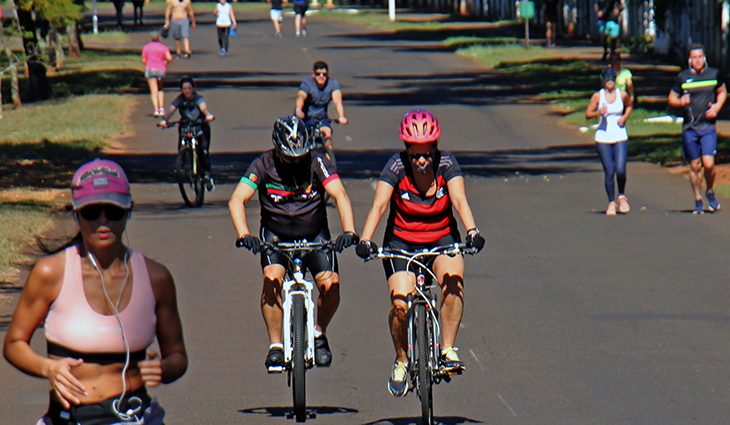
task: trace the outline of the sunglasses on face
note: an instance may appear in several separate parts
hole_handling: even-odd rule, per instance
[[[328,74],[328,72],[326,71],[315,71],[314,74],[316,76],[325,76],[325,78]]]
[[[408,154],[409,159],[412,161],[417,161],[423,158],[427,161],[432,160],[433,160],[434,156],[434,152],[427,152],[425,153]]]
[[[79,210],[79,215],[87,221],[93,221],[99,219],[103,211],[106,218],[111,221],[118,221],[124,218],[127,214],[128,210],[114,205],[106,204],[97,204],[95,205],[88,206]]]

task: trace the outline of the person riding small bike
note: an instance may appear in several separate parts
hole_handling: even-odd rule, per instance
[[[328,106],[333,101],[338,115],[338,124],[347,125],[349,121],[345,115],[341,88],[337,80],[329,76],[329,68],[327,63],[323,61],[314,62],[312,76],[302,81],[297,92],[295,107],[295,115],[304,121],[309,129],[320,127],[325,148],[330,153],[333,149],[333,132],[328,114]]]
[[[192,126],[196,131],[195,135],[198,141],[199,153],[201,159],[202,159],[206,189],[211,192],[215,186],[211,173],[211,162],[209,157],[209,153],[211,138],[211,131],[209,123],[215,119],[208,109],[207,104],[203,96],[196,92],[193,77],[185,76],[180,79],[180,86],[181,92],[172,102],[159,124],[160,127],[165,128],[169,125],[169,119],[178,110],[180,114],[180,121],[178,126],[179,140],[184,136],[183,132],[188,127]]]
[[[486,240],[481,236],[466,197],[462,172],[454,156],[448,152],[439,150],[437,144],[442,131],[436,117],[426,110],[416,109],[407,113],[401,120],[400,135],[406,149],[395,154],[387,161],[377,184],[372,207],[368,215],[356,253],[360,258],[368,258],[377,252],[377,245],[371,240],[380,221],[389,205],[390,209],[383,245],[391,248],[414,251],[460,242],[461,237],[451,208],[456,210],[467,231],[466,245],[481,250]],[[440,255],[433,260],[432,267],[442,289],[441,297],[442,344],[441,361],[445,370],[459,374],[464,368],[454,344],[462,317],[464,297],[464,265],[462,256]],[[413,282],[415,278],[411,269],[407,270],[407,261],[398,259],[383,261],[391,297],[390,328],[396,356],[388,385],[389,392],[395,396],[403,396],[408,393],[407,350],[407,298],[415,292]]]
[[[264,153],[252,162],[236,187],[228,203],[237,238],[236,245],[250,250],[255,254],[261,252],[261,264],[264,279],[261,301],[261,308],[271,344],[264,364],[270,373],[283,371],[285,365],[282,338],[282,309],[281,290],[288,263],[287,258],[282,254],[261,251],[261,240],[289,242],[304,240],[311,242],[331,240],[324,197],[325,193],[335,200],[344,232],[335,240],[335,250],[339,252],[358,242],[351,204],[339,175],[322,150],[314,148],[312,139],[303,121],[295,116],[278,118],[274,123],[272,137],[274,148]],[[323,367],[331,366],[332,355],[325,332],[340,302],[338,263],[333,251],[318,251],[304,256],[304,265],[311,273],[319,290],[315,332],[315,365]],[[258,189],[261,208],[259,237],[253,235],[247,223],[246,206]]]

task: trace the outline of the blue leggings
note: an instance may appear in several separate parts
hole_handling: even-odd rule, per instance
[[[618,189],[619,195],[624,194],[626,179],[626,169],[628,150],[628,141],[624,141],[613,144],[603,143],[596,143],[596,148],[600,158],[604,171],[604,183],[609,202],[616,200],[614,180],[614,175],[618,184]]]

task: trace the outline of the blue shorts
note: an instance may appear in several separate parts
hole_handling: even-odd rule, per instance
[[[305,123],[308,128],[315,128],[318,124],[320,128],[324,127],[332,129],[331,120],[327,118],[320,118],[310,117],[305,120]]]
[[[605,34],[606,28],[606,23],[607,21],[603,19],[599,19],[597,22],[598,33],[602,35]]]
[[[683,151],[685,159],[689,161],[697,160],[702,156],[713,156],[716,154],[717,140],[717,134],[715,126],[711,126],[700,130],[690,128],[683,130]]]

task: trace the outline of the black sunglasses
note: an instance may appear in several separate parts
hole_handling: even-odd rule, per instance
[[[111,221],[118,221],[124,218],[128,214],[128,210],[111,204],[96,204],[81,208],[79,211],[81,217],[88,221],[93,221],[99,219],[103,211],[106,218]]]
[[[328,72],[326,71],[316,71],[314,72],[315,76],[327,76],[328,74]]]
[[[421,160],[419,159],[423,157],[426,160],[433,160],[434,156],[434,152],[428,152],[426,153],[408,154],[409,159],[412,161],[416,161]]]

